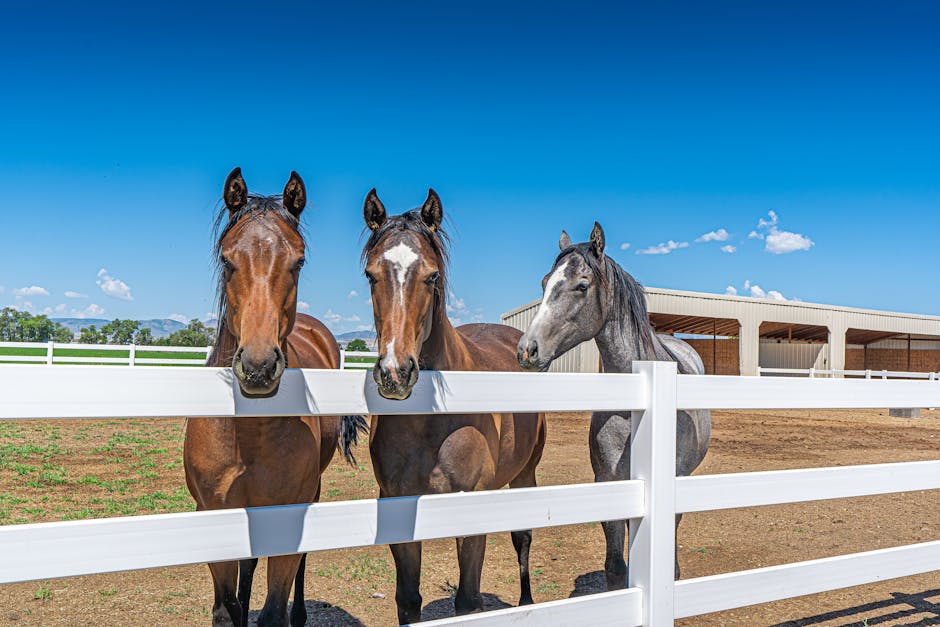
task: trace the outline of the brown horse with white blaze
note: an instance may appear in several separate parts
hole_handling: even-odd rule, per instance
[[[380,357],[372,373],[382,397],[398,400],[409,398],[421,370],[488,371],[519,371],[515,348],[522,333],[511,327],[493,324],[469,324],[454,328],[446,314],[447,274],[447,237],[441,229],[443,211],[439,197],[432,189],[421,209],[390,217],[373,189],[364,204],[364,220],[371,233],[362,255],[371,291]],[[544,415],[526,414],[372,416],[370,451],[381,497],[498,489],[509,483],[510,487],[533,487],[546,436]],[[422,599],[419,591],[422,543],[390,545],[397,571],[396,599],[400,623],[420,621]],[[486,535],[456,539],[460,576],[454,604],[457,615],[483,610],[480,582],[486,544]],[[532,531],[511,532],[520,568],[520,604],[532,603],[528,563]]]
[[[332,369],[340,367],[338,345],[329,330],[315,318],[296,313],[298,276],[304,261],[305,241],[299,230],[299,217],[306,203],[306,190],[300,177],[293,171],[281,197],[249,195],[239,167],[229,174],[222,193],[225,206],[217,224],[222,227],[215,251],[219,265],[219,332],[208,366],[231,366],[244,397],[267,397],[276,394],[281,375],[287,366]],[[200,510],[310,503],[319,499],[321,474],[331,461],[340,438],[348,460],[353,459],[348,447],[354,443],[362,417],[191,418],[187,421],[184,445],[184,462],[187,485]],[[289,620],[292,627],[306,623],[303,589],[305,555],[268,557],[268,593],[258,625],[288,625],[287,604],[291,586],[295,582],[295,597]],[[214,583],[213,625],[241,627],[247,624],[253,574],[258,559],[208,564]]]

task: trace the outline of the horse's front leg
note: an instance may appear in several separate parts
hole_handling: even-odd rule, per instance
[[[596,482],[614,481],[626,479],[629,472],[631,423],[629,416],[613,413],[599,412],[592,415],[589,442],[590,455]],[[605,574],[607,590],[615,590],[625,588],[627,581],[627,566],[624,556],[626,533],[626,520],[602,522],[606,544]]]
[[[258,626],[263,627],[275,626],[280,627],[289,625],[287,607],[289,595],[302,557],[299,553],[283,556],[269,557],[267,569],[268,592],[265,604],[258,618]]]
[[[460,580],[454,602],[456,616],[483,611],[483,602],[480,590],[481,577],[486,545],[486,535],[480,535],[461,538],[457,538],[457,546]]]
[[[422,557],[422,545],[419,541],[410,543],[389,545],[396,565],[396,600],[399,624],[409,624],[421,621],[422,598],[420,592],[420,577]]]
[[[208,565],[213,579],[214,591],[214,599],[212,615],[212,621],[213,627],[240,627],[242,623],[241,608],[237,596],[238,561],[212,563]]]

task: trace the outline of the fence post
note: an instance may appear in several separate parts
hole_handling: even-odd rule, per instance
[[[51,340],[47,342],[46,361],[46,365],[53,365],[54,349],[54,341]]]
[[[136,346],[133,344],[129,344],[129,366],[135,366],[136,352]]]
[[[643,480],[646,514],[642,519],[630,520],[629,575],[629,587],[641,588],[643,596],[643,625],[647,627],[672,626],[674,619],[675,500],[677,369],[675,362],[633,362],[633,372],[645,376],[647,405],[645,410],[632,412],[631,429],[630,479]]]
[[[812,366],[809,370],[808,377],[810,378],[814,378],[815,374],[815,368],[812,368]]]
[[[865,374],[865,379],[871,380],[871,371],[870,369],[866,369]]]
[[[346,352],[345,348],[340,348],[340,369],[346,369]]]

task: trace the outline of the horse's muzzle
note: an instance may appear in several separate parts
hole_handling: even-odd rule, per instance
[[[517,359],[521,368],[530,371],[547,371],[551,364],[552,359],[545,359],[540,352],[539,344],[536,340],[528,338],[524,335],[519,342],[517,350]]]
[[[377,390],[382,397],[391,400],[404,400],[410,397],[412,391],[418,380],[419,366],[414,358],[409,358],[401,367],[389,367],[381,365],[385,360],[380,358],[373,370],[373,378],[377,385]]]
[[[279,347],[275,346],[262,357],[246,352],[242,346],[236,351],[232,367],[244,397],[263,398],[274,396],[278,390],[280,379],[286,367],[286,359]]]

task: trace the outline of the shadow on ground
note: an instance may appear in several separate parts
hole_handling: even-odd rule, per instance
[[[598,593],[606,592],[606,577],[604,571],[594,571],[580,575],[575,579],[574,588],[570,594],[569,598]]]
[[[453,597],[436,599],[425,605],[422,611],[422,620],[424,621],[452,617],[455,615],[454,610]],[[490,611],[513,607],[497,596],[492,594],[483,593],[484,611]]]
[[[305,604],[308,616],[305,624],[309,626],[326,627],[364,627],[365,623],[340,608],[321,601],[306,600]],[[256,627],[260,610],[254,610],[249,613],[248,626]]]
[[[802,627],[846,619],[845,625],[862,625],[871,626],[885,624],[900,627],[918,625],[940,625],[940,599],[930,601],[930,597],[940,597],[940,588],[912,594],[900,593],[891,593],[891,598],[776,624],[771,627]],[[900,622],[907,618],[916,617],[912,622]],[[924,614],[932,616],[920,617]]]

